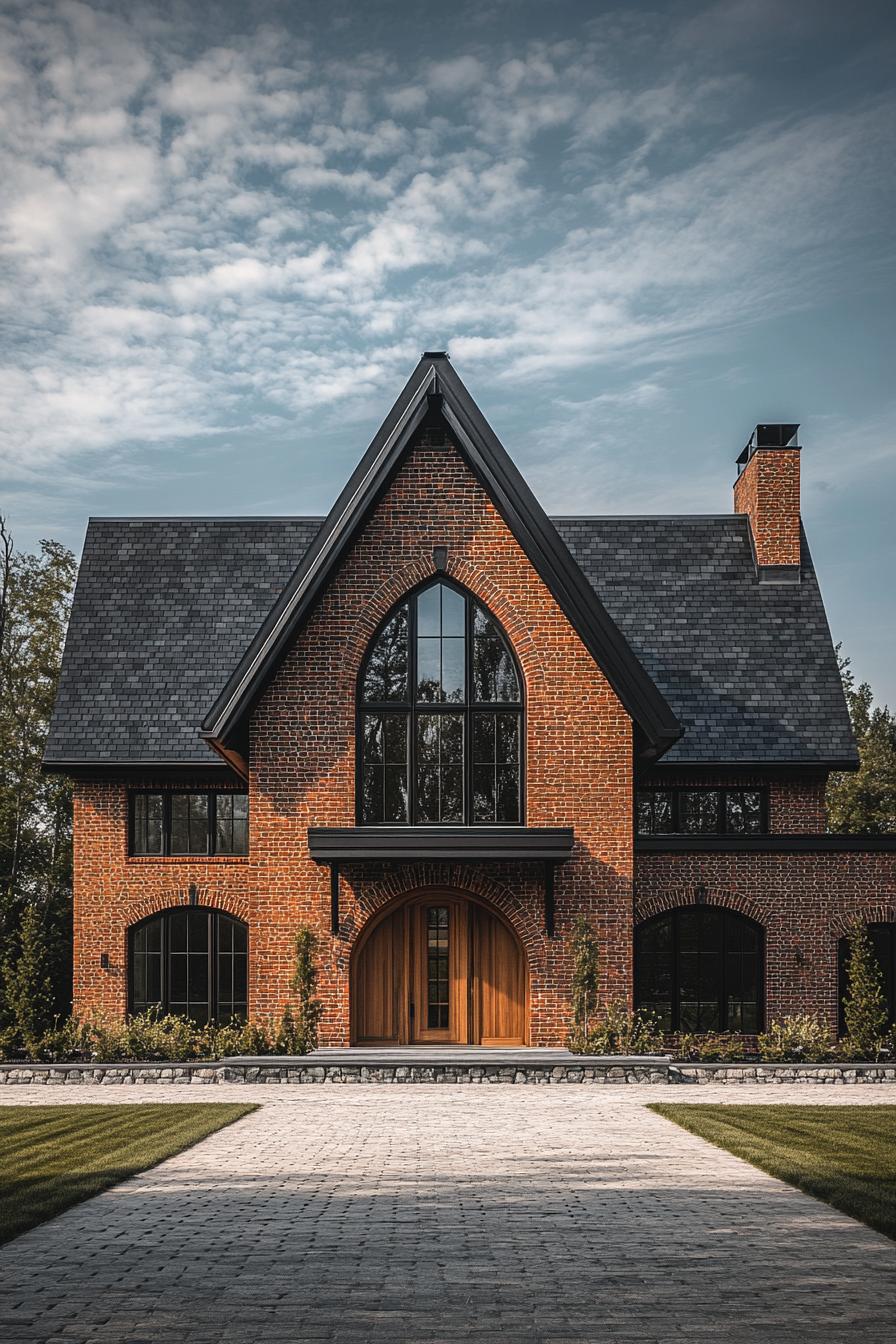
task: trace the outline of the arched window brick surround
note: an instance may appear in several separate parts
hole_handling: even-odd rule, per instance
[[[464,587],[489,610],[500,623],[510,641],[522,671],[527,695],[532,695],[544,682],[544,668],[531,634],[521,616],[499,586],[482,571],[466,561],[449,562],[445,571],[437,570],[429,557],[408,564],[383,584],[368,604],[362,617],[355,624],[347,643],[342,679],[353,696],[359,668],[379,627],[392,610],[410,591],[424,583],[445,576]]]
[[[173,891],[156,893],[139,898],[129,908],[129,927],[147,917],[173,907],[188,906],[192,903],[204,907],[218,909],[246,923],[250,923],[250,903],[245,897],[206,888],[198,882],[195,886],[195,901],[192,900],[189,888],[178,888]]]
[[[773,919],[773,912],[766,906],[739,893],[708,887],[698,896],[695,886],[672,888],[646,899],[635,901],[635,924],[640,923],[653,916],[680,907],[700,904],[718,906],[744,915],[766,929]]]
[[[830,927],[831,936],[834,942],[847,935],[852,925],[857,919],[866,924],[877,923],[896,923],[896,903],[888,902],[881,902],[876,904],[872,903],[863,906],[847,914],[841,914],[832,920]]]

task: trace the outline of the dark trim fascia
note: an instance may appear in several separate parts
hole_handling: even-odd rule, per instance
[[[554,526],[452,367],[447,364],[440,371],[440,384],[445,395],[441,412],[474,470],[512,532],[570,621],[646,739],[652,757],[660,755],[682,736],[683,728],[672,709],[633,652]]]
[[[775,834],[762,836],[661,836],[639,837],[635,839],[635,854],[656,853],[800,853],[823,852],[896,852],[896,836],[875,836],[824,834]]]
[[[225,745],[275,668],[282,653],[318,597],[365,519],[389,484],[416,429],[438,409],[464,456],[635,722],[646,750],[654,759],[678,740],[683,730],[674,713],[633,652],[448,361],[421,360],[295,572],[202,724],[201,736]]]
[[[858,757],[843,759],[823,759],[794,762],[768,761],[672,761],[664,760],[642,766],[636,773],[636,785],[675,784],[675,775],[712,776],[736,779],[747,776],[767,779],[803,777],[833,772],[854,772],[859,769]]]
[[[63,774],[78,778],[142,778],[166,775],[188,775],[198,778],[207,776],[215,780],[232,779],[244,783],[242,777],[222,760],[211,759],[199,762],[188,762],[177,760],[114,761],[104,760],[94,761],[79,759],[51,759],[43,761],[41,769],[46,774]]]
[[[508,860],[549,860],[560,863],[571,857],[574,841],[573,828],[482,827],[451,826],[447,827],[380,827],[308,828],[309,855],[316,861],[341,863],[377,860],[415,861],[429,859],[449,859],[457,861]]]
[[[278,598],[202,724],[200,736],[225,743],[277,665],[277,661],[351,543],[356,530],[388,486],[407,443],[429,411],[428,394],[435,389],[436,373],[434,366],[421,360],[381,427],[343,489],[293,575]]]

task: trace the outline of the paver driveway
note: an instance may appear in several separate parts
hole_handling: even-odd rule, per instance
[[[410,1087],[203,1088],[207,1100],[260,1097],[264,1108],[194,1148],[37,1228],[0,1251],[1,1336],[4,1341],[219,1344],[310,1340],[369,1341],[527,1340],[562,1341],[892,1341],[896,1335],[896,1250],[893,1243],[646,1111],[651,1100],[857,1102],[894,1099],[888,1089]],[[197,1101],[197,1087],[9,1088],[1,1103]]]

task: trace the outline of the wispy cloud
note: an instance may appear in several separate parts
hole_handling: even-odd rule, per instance
[[[1,299],[7,319],[0,382],[0,449],[8,472],[23,480],[88,453],[233,431],[281,417],[300,423],[341,410],[346,398],[390,389],[422,345],[445,340],[462,361],[508,383],[644,359],[668,365],[678,341],[710,340],[726,325],[800,307],[837,282],[840,249],[879,230],[889,204],[880,182],[891,152],[894,104],[884,98],[848,107],[753,113],[734,127],[728,104],[751,96],[747,74],[719,67],[718,53],[744,29],[744,5],[715,5],[707,14],[707,54],[673,34],[663,16],[617,12],[583,28],[577,39],[504,38],[407,65],[389,48],[335,52],[322,25],[289,24],[279,6],[253,31],[218,32],[210,41],[187,16],[141,5],[133,11],[67,0],[9,7],[0,18]],[[661,396],[661,383],[648,374],[632,397]]]

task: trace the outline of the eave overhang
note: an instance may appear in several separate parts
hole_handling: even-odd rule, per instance
[[[318,862],[343,864],[381,860],[403,862],[442,859],[457,861],[534,861],[563,862],[571,857],[574,843],[573,828],[435,826],[431,827],[374,827],[308,828],[308,842],[311,858]]]
[[[388,487],[412,438],[427,416],[440,415],[465,458],[635,724],[637,755],[644,760],[656,760],[683,734],[681,724],[619,630],[445,356],[424,355],[303,558],[203,722],[200,735],[216,750],[230,749],[241,740],[249,712],[357,534]]]

